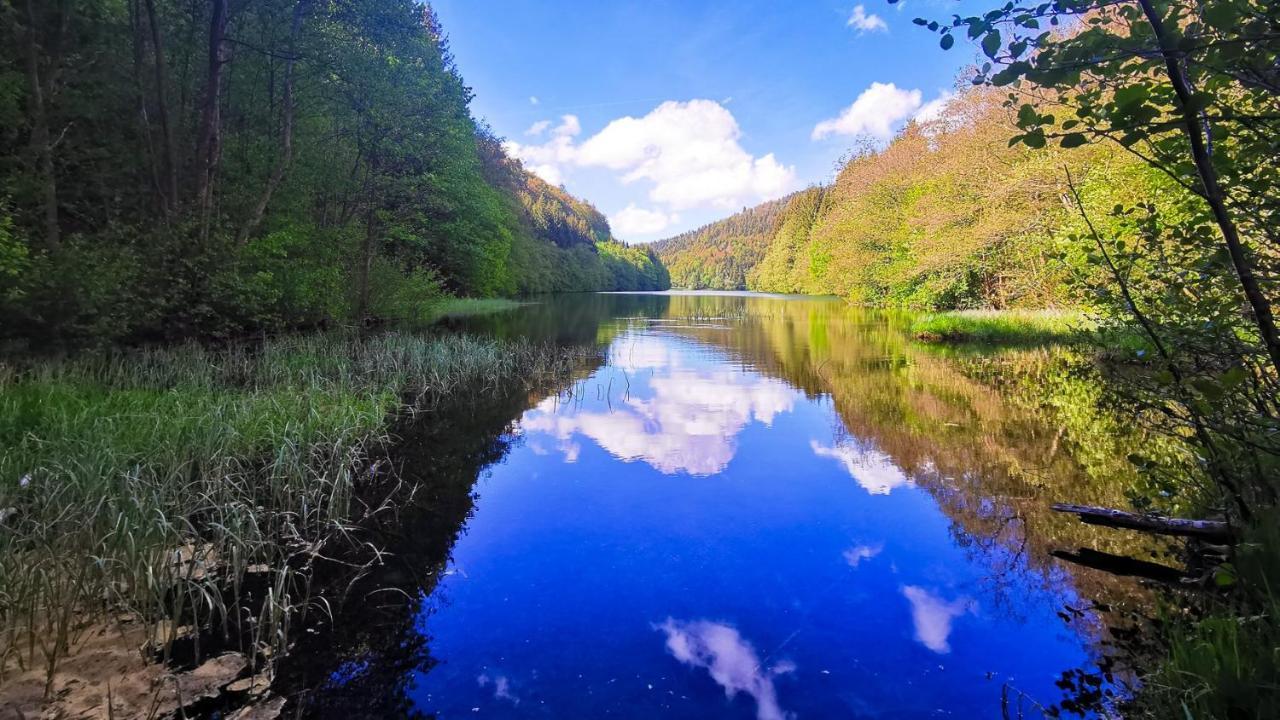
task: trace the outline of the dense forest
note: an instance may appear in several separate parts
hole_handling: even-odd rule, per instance
[[[695,233],[659,242],[656,246],[676,286],[739,289],[841,296],[858,303],[929,310],[969,308],[1048,307],[1077,305],[1084,299],[1071,282],[1071,269],[1085,269],[1084,256],[1072,255],[1064,239],[1080,225],[1079,214],[1064,198],[1067,188],[1064,166],[1072,169],[1091,211],[1106,213],[1115,203],[1170,194],[1172,183],[1119,148],[1095,145],[1037,150],[1007,143],[1016,128],[1003,92],[989,87],[962,87],[947,102],[946,112],[936,119],[910,122],[887,147],[852,156],[831,185],[815,187],[746,211]],[[738,242],[736,227],[767,216],[767,237],[751,235],[751,244]],[[752,248],[752,252],[734,252],[740,244]]]
[[[781,222],[789,200],[785,198],[766,202],[697,229],[654,243],[651,247],[663,260],[671,275],[671,283],[679,288],[747,290],[747,275],[762,259]]]
[[[188,3],[171,0],[0,3],[6,37],[0,51],[0,313],[5,319],[0,335],[46,342],[224,336],[260,329],[394,318],[446,293],[487,296],[560,290],[663,288],[666,275],[651,254],[617,244],[600,212],[531,176],[502,152],[500,142],[468,111],[471,94],[449,53],[446,37],[430,7],[411,0],[218,0]]]

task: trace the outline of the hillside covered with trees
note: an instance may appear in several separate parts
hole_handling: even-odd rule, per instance
[[[747,290],[747,275],[762,259],[777,230],[790,198],[782,198],[745,209],[729,217],[673,237],[653,243],[652,247],[669,270],[672,284],[680,288]]]
[[[815,187],[749,210],[690,234],[655,244],[677,287],[743,288],[760,291],[842,296],[860,304],[927,309],[1045,307],[1075,304],[1083,300],[1069,282],[1073,268],[1083,268],[1083,257],[1071,255],[1062,238],[1079,227],[1078,213],[1067,201],[1066,167],[1071,168],[1093,210],[1105,213],[1116,203],[1169,192],[1155,172],[1113,147],[1099,146],[1037,150],[1007,143],[1016,128],[1002,93],[991,87],[959,89],[938,119],[912,122],[885,148],[853,156],[830,186]],[[739,245],[730,230],[760,217],[769,218],[761,234],[752,235],[748,253],[727,251]]]
[[[450,55],[445,35],[430,7],[411,0],[277,0],[180,3],[169,0],[0,3],[6,38],[0,50],[0,312],[6,319],[0,334],[46,342],[229,335],[251,330],[387,318],[446,293],[487,296],[556,290],[663,288],[667,280],[653,255],[615,243],[600,212],[533,177],[503,154],[500,143],[469,114],[470,91]]]

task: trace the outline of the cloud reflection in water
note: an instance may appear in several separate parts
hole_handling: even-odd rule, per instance
[[[666,634],[666,647],[673,656],[683,664],[707,670],[713,680],[723,687],[727,697],[732,698],[741,692],[750,695],[757,704],[757,720],[787,720],[794,715],[783,710],[779,704],[773,677],[794,671],[794,664],[781,663],[765,671],[753,646],[734,628],[729,625],[702,620],[686,622],[669,618],[655,628]]]
[[[904,586],[901,592],[911,604],[913,622],[915,629],[915,638],[931,651],[941,654],[948,654],[951,649],[949,642],[953,622],[956,618],[976,610],[974,601],[964,596],[952,601],[946,601],[939,595],[928,591],[918,586]]]
[[[650,369],[647,377],[625,379],[631,394],[606,406],[601,401],[581,407],[549,397],[524,416],[521,425],[526,432],[550,434],[570,462],[578,455],[573,440],[583,435],[616,457],[628,461],[642,460],[664,474],[712,475],[723,471],[737,451],[737,436],[751,421],[770,426],[778,414],[792,411],[799,393],[780,380],[718,366],[697,365],[692,351],[677,349],[650,339],[638,338],[614,350],[612,356],[629,370]],[[625,384],[616,378],[610,386],[615,392]]]
[[[837,460],[863,489],[874,495],[889,495],[893,490],[911,485],[910,480],[888,455],[869,445],[852,440],[833,446],[826,446],[812,439],[810,443],[813,452],[819,457]]]

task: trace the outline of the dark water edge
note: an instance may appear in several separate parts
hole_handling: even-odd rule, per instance
[[[734,480],[731,460],[717,467],[598,452],[594,461],[575,456],[556,470],[570,480],[505,500],[493,483],[520,477],[546,453],[529,449],[534,435],[520,424],[536,425],[547,404],[590,409],[594,402],[611,414],[636,376],[615,371],[620,356],[584,367],[574,383],[532,394],[522,390],[441,407],[404,425],[388,459],[402,482],[394,508],[362,528],[350,550],[361,570],[335,565],[320,582],[347,588],[331,622],[317,613],[279,668],[274,690],[293,698],[285,714],[309,717],[654,717],[818,717],[1035,716],[1047,706],[1099,700],[1123,689],[1100,649],[1111,616],[1147,602],[1132,583],[1060,564],[1047,556],[1050,547],[1080,541],[1079,529],[1044,511],[1043,479],[1056,491],[1109,472],[1072,456],[1072,444],[1087,441],[1083,429],[1048,428],[1005,396],[956,369],[953,361],[916,352],[890,316],[850,314],[840,304],[746,297],[658,295],[575,296],[459,324],[456,330],[577,346],[615,347],[619,339],[657,337],[740,383],[782,388],[811,420],[835,418],[828,444],[809,443],[821,462],[858,466],[839,453],[863,446],[899,474],[858,489],[872,502],[906,496],[909,507],[892,511],[935,528],[960,558],[987,573],[964,592],[895,580],[905,554],[876,585],[913,613],[916,631],[874,635],[878,643],[905,646],[868,680],[829,680],[841,669],[805,667],[804,661],[776,655],[746,633],[789,614],[777,589],[797,588],[791,603],[843,596],[840,584],[811,587],[792,578],[777,586],[764,576],[738,618],[654,616],[646,628],[628,630],[653,646],[609,645],[611,618],[582,634],[571,649],[547,646],[525,653],[547,666],[521,678],[500,667],[463,668],[474,646],[503,646],[504,632],[531,643],[546,639],[538,626],[582,615],[583,608],[525,607],[495,615],[461,589],[473,583],[457,562],[486,558],[483,536],[498,532],[477,515],[487,502],[518,502],[553,527],[566,505],[593,496],[563,492],[584,462],[596,477],[636,475],[637,484],[669,478]],[[972,621],[986,628],[968,640],[991,644],[996,654],[1013,649],[985,632],[1025,628],[1070,661],[1033,692],[988,670],[984,681],[941,681],[956,649],[948,633]],[[608,577],[607,557],[552,543],[558,529],[543,526],[525,535],[528,544],[503,550],[517,558],[494,568],[491,587],[501,591],[520,565],[566,585],[576,582],[575,562]],[[692,707],[652,702],[652,681],[618,692],[604,676],[577,687],[557,667],[572,664],[616,670],[636,665],[694,695]],[[641,581],[617,584],[634,598],[661,593],[666,570],[686,585],[693,576],[661,559],[682,552],[678,543],[653,556],[639,553]],[[921,665],[921,658],[938,666],[893,692],[896,705],[878,705],[867,689],[886,684],[880,672]],[[718,540],[692,532],[680,540],[686,547],[708,542],[716,562],[767,557],[766,546],[739,538],[744,548],[714,548]],[[734,451],[768,446],[778,430],[756,417],[735,431],[745,438]],[[859,573],[875,566],[884,548],[868,542],[847,548],[843,563]],[[844,522],[820,507],[834,488],[820,479],[805,500],[818,503],[811,525]],[[938,708],[913,704],[912,684],[948,687]],[[793,552],[822,537],[783,541],[782,565],[808,566]],[[876,396],[903,373],[909,373],[903,402]],[[588,611],[601,603],[626,607],[629,600],[588,594],[578,598]],[[947,633],[921,628],[919,618],[932,612],[947,625]],[[812,646],[839,646],[859,641],[836,635]],[[806,620],[794,633],[801,638],[826,621]],[[924,559],[921,578],[948,574]],[[768,497],[731,523],[785,498]],[[384,551],[378,564],[366,565],[370,546]],[[603,513],[615,526],[631,516],[616,511]],[[633,496],[631,511],[643,516],[644,496]],[[863,664],[856,652],[826,658]],[[930,406],[915,418],[902,411],[913,405]],[[692,592],[714,598],[715,583]],[[506,527],[521,526],[520,518],[504,514]],[[1030,473],[1025,458],[1038,455],[1041,459]],[[938,427],[919,433],[921,417]],[[739,576],[752,577],[751,564],[739,566]],[[871,352],[841,351],[860,344]],[[830,702],[807,698],[829,692]]]

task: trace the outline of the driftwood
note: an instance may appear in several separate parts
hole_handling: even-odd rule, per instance
[[[1053,511],[1076,514],[1083,523],[1108,527],[1129,529],[1152,533],[1196,538],[1219,544],[1230,544],[1236,541],[1235,532],[1228,523],[1222,521],[1172,518],[1128,512],[1106,508],[1058,503],[1052,506]]]
[[[1180,585],[1191,577],[1187,572],[1174,567],[1085,548],[1081,548],[1075,552],[1056,550],[1051,553],[1054,557],[1086,567],[1099,570],[1120,576],[1137,577],[1171,585]]]

